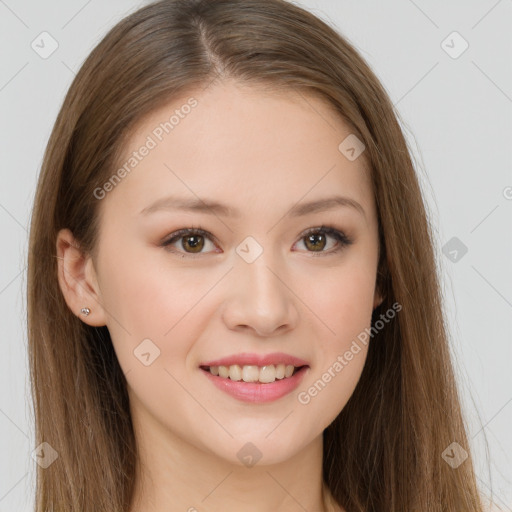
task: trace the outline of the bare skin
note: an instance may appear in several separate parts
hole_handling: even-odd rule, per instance
[[[114,189],[101,200],[101,221],[97,257],[81,253],[68,229],[58,235],[59,281],[69,308],[90,325],[107,325],[118,359],[127,379],[133,419],[141,460],[132,512],[239,511],[250,512],[339,511],[322,479],[322,431],[334,420],[350,398],[360,377],[367,353],[365,345],[307,404],[298,400],[324,375],[371,323],[371,312],[382,300],[375,288],[378,253],[378,222],[370,179],[362,156],[351,162],[337,147],[352,132],[327,104],[316,98],[293,93],[277,94],[227,81],[178,99],[141,122],[130,140],[127,159],[170,114],[193,96],[198,105],[179,121]],[[309,366],[298,388],[273,402],[249,404],[215,388],[199,365],[206,361],[242,352],[265,354],[281,351],[306,360]],[[140,211],[170,195],[186,199],[215,200],[240,211],[238,217],[161,208],[145,214]],[[363,211],[345,205],[300,216],[287,215],[293,206],[335,195],[353,199]],[[262,456],[252,467],[246,466],[236,454],[251,442]],[[200,227],[210,235],[206,236],[181,235],[169,248],[161,244],[179,229]],[[159,355],[147,366],[133,354],[146,338],[152,359],[158,347]],[[353,242],[344,246],[333,235],[320,231],[321,225],[334,227]],[[263,252],[249,263],[236,248],[241,246],[254,255],[258,247]],[[318,227],[316,240],[304,231]],[[79,312],[84,305],[92,310],[86,318]],[[252,245],[241,244],[250,236]]]

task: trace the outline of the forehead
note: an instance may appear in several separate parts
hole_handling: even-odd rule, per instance
[[[138,123],[129,140],[119,166],[126,169],[123,180],[108,196],[108,203],[120,200],[139,212],[151,202],[168,194],[185,198],[212,198],[237,210],[252,215],[271,210],[281,204],[291,204],[339,193],[365,204],[365,209],[372,210],[372,189],[364,153],[353,161],[344,154],[347,137],[354,137],[349,126],[326,100],[296,90],[280,91],[228,82],[214,85],[180,96],[152,113]]]

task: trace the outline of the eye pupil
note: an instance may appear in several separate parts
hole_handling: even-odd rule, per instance
[[[334,228],[326,226],[303,233],[301,240],[310,253],[319,253],[313,256],[332,254],[336,253],[352,243],[343,233]],[[192,255],[202,253],[207,239],[214,240],[209,233],[201,228],[186,228],[176,232],[166,241],[161,244],[165,247],[169,246],[170,252],[178,252],[183,258],[187,254]],[[325,249],[328,237],[332,238],[338,242],[334,249],[326,252]],[[172,246],[177,243],[180,245],[182,251],[178,250],[172,250]]]
[[[313,242],[313,249],[317,251],[317,249],[321,251],[325,246],[325,235],[317,233],[310,235],[306,237],[307,242],[306,245],[307,247],[309,242]],[[322,243],[318,244],[318,239],[319,238],[323,239],[323,245]],[[317,242],[314,242],[314,240],[317,240]]]
[[[204,245],[204,240],[202,236],[203,235],[190,235],[182,238],[183,242],[182,243],[183,249],[187,250],[187,248],[185,244],[188,243],[192,248],[192,252],[200,252],[202,249]],[[201,239],[198,242],[197,239]]]

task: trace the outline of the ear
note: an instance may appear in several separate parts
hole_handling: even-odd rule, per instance
[[[377,289],[376,290],[374,296],[373,309],[377,308],[383,301],[384,299],[381,295]]]
[[[373,306],[373,310],[374,310],[379,306],[381,305],[384,300],[385,296],[381,289],[382,285],[381,275],[379,274],[378,274],[375,285],[374,296]]]
[[[381,247],[379,244],[379,259],[376,278],[374,294],[373,310],[380,306],[386,297],[386,293],[383,293],[383,289],[385,281],[385,279],[389,274],[387,257],[385,252],[383,252]]]
[[[92,326],[106,326],[106,316],[102,303],[101,292],[99,288],[92,258],[82,252],[77,242],[68,228],[59,231],[57,236],[56,249],[58,261],[58,281],[65,300],[71,311],[75,314],[85,323]],[[83,307],[90,308],[90,314],[86,316],[80,312]]]

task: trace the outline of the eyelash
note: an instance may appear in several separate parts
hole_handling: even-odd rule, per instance
[[[353,243],[353,240],[348,237],[343,233],[331,226],[322,225],[322,226],[315,228],[311,228],[302,233],[298,241],[300,241],[312,234],[322,233],[331,236],[337,240],[338,244],[335,248],[328,251],[321,251],[317,252],[313,251],[305,251],[312,253],[313,257],[336,254]],[[161,246],[172,252],[181,254],[184,257],[196,258],[206,253],[198,253],[194,254],[175,250],[174,248],[170,248],[171,244],[183,237],[193,235],[200,235],[209,238],[211,241],[216,242],[216,238],[199,226],[196,228],[185,228],[174,232],[165,240],[161,244]]]

